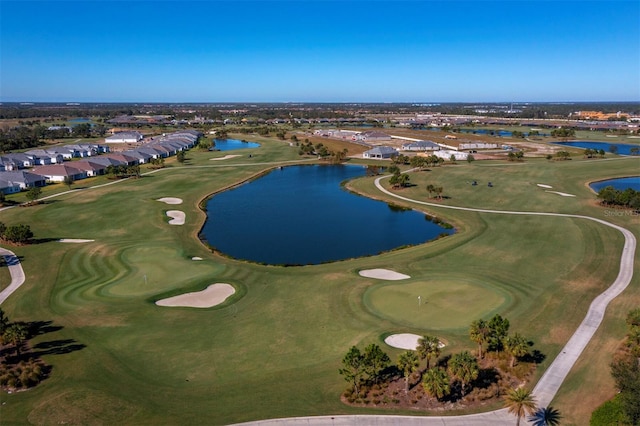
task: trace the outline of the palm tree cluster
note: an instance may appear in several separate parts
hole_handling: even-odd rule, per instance
[[[469,328],[469,337],[478,345],[476,354],[466,350],[439,360],[443,346],[437,336],[426,335],[418,339],[416,350],[407,350],[399,354],[395,366],[391,366],[390,358],[375,344],[371,344],[361,351],[354,345],[345,356],[342,362],[344,367],[338,371],[350,383],[349,398],[350,403],[362,397],[366,401],[368,389],[363,388],[367,385],[378,385],[381,381],[401,377],[404,382],[404,395],[408,396],[410,392],[419,399],[421,395],[412,390],[412,382],[419,374],[421,386],[427,396],[439,401],[463,398],[471,394],[475,387],[481,389],[480,393],[469,400],[492,398],[504,393],[502,379],[497,379],[504,373],[492,368],[483,370],[479,364],[487,352],[504,353],[511,357],[507,369],[513,369],[517,360],[529,353],[529,341],[519,333],[509,334],[509,320],[498,315],[488,320],[480,319],[472,322]],[[520,413],[520,417],[529,412],[525,400],[525,406]],[[482,384],[488,384],[491,380],[491,386],[485,389]],[[487,378],[494,372],[496,377]]]
[[[21,350],[24,343],[28,337],[28,330],[25,324],[15,322],[11,322],[0,307],[0,386],[13,389],[18,388],[26,388],[31,387],[40,382],[45,375],[43,362],[31,358],[27,360],[21,360],[22,355]],[[8,357],[11,352],[15,354],[12,358]]]
[[[486,345],[488,350],[498,352],[505,352],[511,356],[509,367],[514,368],[516,360],[523,357],[529,353],[530,341],[519,334],[509,335],[509,320],[497,314],[489,321],[481,319],[472,322],[469,329],[469,335],[472,341],[478,344],[478,357],[482,359],[485,356],[483,350]]]

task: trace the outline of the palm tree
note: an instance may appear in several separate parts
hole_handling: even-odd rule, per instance
[[[467,384],[473,380],[477,379],[479,372],[479,367],[476,358],[467,351],[458,354],[454,354],[449,361],[448,365],[450,373],[461,382],[463,395],[465,394]]]
[[[402,371],[405,379],[405,393],[408,393],[409,385],[409,376],[418,368],[419,364],[419,359],[415,351],[408,350],[400,354],[397,364],[398,368]]]
[[[19,358],[20,355],[20,348],[23,342],[27,337],[27,329],[23,324],[13,323],[6,328],[3,337],[3,341],[10,343],[15,347],[16,353]]]
[[[429,194],[429,198],[431,198],[433,192],[435,192],[435,186],[432,184],[430,184],[426,186],[426,190],[427,190]]]
[[[469,333],[471,340],[478,344],[478,356],[481,360],[483,357],[483,344],[487,342],[490,334],[490,330],[486,321],[481,319],[473,321],[470,326]]]
[[[539,408],[528,420],[532,422],[534,426],[558,426],[562,417],[557,409],[550,406],[549,407]]]
[[[450,380],[448,375],[444,369],[440,368],[433,368],[435,369],[428,370],[423,379],[423,385],[425,390],[429,395],[438,399],[442,398],[450,393]]]
[[[440,347],[440,342],[438,338],[434,336],[425,336],[419,339],[418,344],[417,351],[420,359],[427,359],[426,368],[429,371],[431,357],[438,358],[441,352]]]
[[[511,355],[510,367],[513,368],[514,367],[516,358],[524,356],[528,353],[528,343],[526,339],[518,333],[515,333],[515,335],[506,337],[503,342],[504,347],[506,352]]]
[[[509,412],[517,416],[517,421],[516,425],[519,426],[520,419],[526,414],[532,415],[536,409],[536,405],[533,396],[529,390],[523,388],[511,389],[504,398],[505,406]]]

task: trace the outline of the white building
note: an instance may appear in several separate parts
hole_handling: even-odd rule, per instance
[[[131,132],[119,132],[104,139],[106,143],[137,143],[143,139],[143,135],[135,130]]]
[[[441,151],[436,151],[435,150],[434,155],[440,158],[442,158],[446,160],[450,160],[452,155],[453,155],[456,161],[462,161],[467,160],[469,154],[465,152],[461,152],[452,150],[439,150]]]

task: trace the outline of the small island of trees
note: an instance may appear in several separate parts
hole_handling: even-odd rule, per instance
[[[342,395],[342,401],[350,405],[389,408],[404,408],[428,410],[458,409],[482,406],[492,401],[503,401],[507,407],[517,406],[518,416],[535,413],[535,405],[532,401],[530,391],[520,387],[521,383],[528,380],[537,365],[545,357],[540,352],[531,348],[533,343],[519,333],[509,334],[509,320],[497,314],[489,320],[476,320],[469,326],[469,337],[478,346],[475,352],[469,350],[442,356],[442,344],[436,336],[422,336],[416,349],[401,352],[395,362],[374,342],[362,350],[355,346],[351,347],[343,359],[340,373],[349,385]],[[524,393],[524,401],[531,402],[525,410],[521,404],[522,397]]]

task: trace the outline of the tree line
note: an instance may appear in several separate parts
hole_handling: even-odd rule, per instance
[[[631,188],[627,188],[624,190],[620,190],[616,189],[612,186],[608,186],[601,189],[598,193],[597,197],[601,200],[601,204],[608,206],[618,206],[632,209],[635,211],[640,211],[640,191],[637,191]]]

